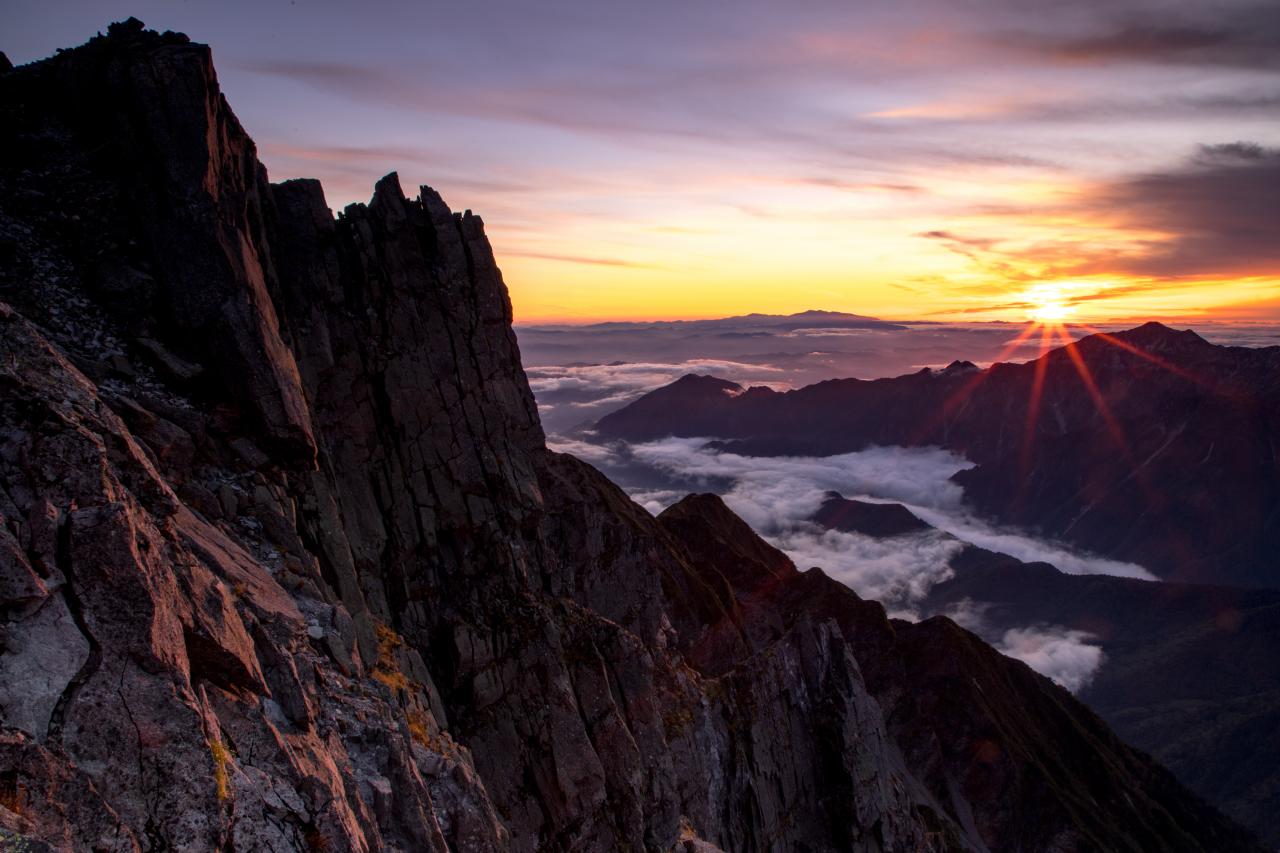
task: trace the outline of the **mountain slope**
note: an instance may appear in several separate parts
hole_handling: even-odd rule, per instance
[[[218,89],[208,48],[128,22],[74,50],[0,75],[0,598],[5,623],[0,658],[0,823],[7,842],[63,849],[485,850],[658,849],[952,851],[1015,850],[1255,850],[1247,835],[1176,784],[1168,772],[1120,742],[1071,696],[946,621],[902,626],[817,572],[800,573],[716,501],[696,499],[656,521],[587,465],[547,451],[512,333],[510,302],[478,217],[453,214],[429,187],[407,200],[393,174],[335,220],[314,181],[272,184]]]
[[[1273,653],[1280,638],[1280,592],[1142,581],[1101,575],[1068,575],[1045,563],[1027,563],[968,544],[948,559],[949,572],[912,606],[923,615],[950,615],[997,647],[1036,657],[1043,666],[1060,666],[1068,674],[1082,644],[1102,650],[1100,662],[1076,693],[1127,741],[1159,758],[1188,786],[1255,831],[1270,845],[1280,844],[1280,779],[1275,772],[1280,760],[1275,722],[1280,712],[1280,662]],[[844,499],[833,493],[812,518],[818,526],[884,539],[932,529],[900,504],[872,504]]]
[[[1168,580],[1252,586],[1280,586],[1275,554],[1280,552],[1280,463],[1274,437],[1280,433],[1280,347],[1256,349],[1215,346],[1194,335],[1152,323],[1113,335],[1096,334],[1025,364],[998,363],[983,371],[962,363],[881,381],[834,380],[783,393],[757,387],[735,396],[711,394],[683,406],[664,405],[675,385],[660,389],[597,422],[601,438],[643,441],[667,435],[717,437],[727,449],[754,455],[830,455],[877,445],[938,445],[962,453],[977,466],[956,476],[970,504],[987,516],[1062,539],[1095,553],[1139,564]]]
[[[1280,801],[1280,780],[1275,771],[1280,759],[1280,666],[1274,653],[1280,638],[1280,592],[1146,582],[1098,575],[1066,575],[1045,564],[1028,564],[976,548],[968,548],[950,562],[955,576],[935,586],[920,607],[927,613],[947,613],[954,607],[980,612],[975,630],[996,641],[1008,630],[1039,625],[1082,631],[1105,652],[1104,662],[1078,697],[1101,715],[1123,738],[1159,758],[1185,783],[1258,832],[1271,846],[1280,843],[1280,826],[1275,819]]]

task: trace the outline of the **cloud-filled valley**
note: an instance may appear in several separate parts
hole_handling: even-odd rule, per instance
[[[937,448],[871,447],[858,452],[824,457],[755,457],[719,450],[712,438],[669,438],[634,445],[599,440],[589,423],[686,373],[713,374],[741,384],[793,388],[839,376],[875,378],[942,366],[959,357],[984,365],[1001,355],[1015,361],[1036,356],[1040,343],[1036,335],[1009,350],[1019,328],[1006,323],[889,324],[845,314],[783,322],[778,318],[749,317],[691,323],[648,323],[520,328],[520,340],[530,364],[528,372],[553,449],[571,453],[601,469],[654,515],[691,492],[713,492],[802,569],[817,566],[865,597],[881,601],[893,615],[915,620],[931,614],[924,605],[931,589],[953,577],[952,559],[969,545],[1029,563],[1047,563],[1068,574],[1098,574],[1147,580],[1155,577],[1141,565],[1100,557],[1026,531],[998,525],[973,513],[953,475],[973,466],[966,458]],[[987,625],[980,604],[948,614],[1001,650],[1075,691],[1087,685],[1106,659],[1097,640],[1086,632],[1053,624]],[[901,504],[932,529],[885,538],[821,527],[811,519],[831,491],[850,499]],[[1280,341],[1275,325],[1261,324],[1204,324],[1196,330],[1214,342],[1251,347]]]
[[[965,459],[938,448],[874,447],[858,452],[826,457],[753,457],[717,450],[709,438],[670,438],[636,445],[601,445],[575,438],[551,443],[554,449],[572,453],[602,469],[655,515],[688,493],[709,491],[721,494],[728,506],[801,568],[819,567],[864,597],[881,601],[893,616],[915,620],[926,614],[918,609],[931,588],[953,576],[949,563],[968,543],[1030,562],[1048,562],[1070,574],[1105,574],[1148,579],[1152,576],[1140,566],[1099,558],[1018,531],[998,528],[974,516],[964,505],[962,489],[949,478],[970,465]],[[1084,633],[1051,626],[1029,626],[990,637],[973,613],[965,625],[985,636],[1001,651],[1021,660],[1073,690],[1085,684],[1102,661],[1101,652]],[[823,528],[811,519],[832,491],[870,502],[898,502],[936,529],[886,538]]]

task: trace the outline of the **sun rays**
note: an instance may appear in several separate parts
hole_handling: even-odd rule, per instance
[[[1058,325],[1053,329],[1064,345],[1065,351],[1088,394],[1106,425],[1109,432],[1118,449],[1125,455],[1126,459],[1132,462],[1132,457],[1123,430],[1111,411],[1106,401],[1081,353],[1079,345],[1073,341],[1065,327]]]
[[[1038,454],[1046,452],[1042,432],[1047,400],[1062,399],[1053,392],[1064,382],[1076,382],[1096,413],[1108,443],[1117,455],[1117,477],[1122,480],[1134,479],[1150,500],[1154,498],[1135,455],[1133,442],[1113,408],[1115,396],[1099,385],[1097,367],[1109,350],[1132,357],[1190,383],[1213,390],[1215,386],[1140,344],[1082,323],[1068,324],[1065,320],[1073,311],[1069,286],[1053,284],[1034,287],[1026,293],[1029,320],[994,359],[990,367],[967,376],[940,404],[933,415],[923,424],[914,440],[945,442],[958,414],[974,401],[977,392],[1007,360],[1024,363],[1025,390],[1013,392],[1025,403],[1016,449],[1021,481],[1014,505],[1020,504],[1032,485]],[[1075,340],[1081,332],[1088,337]]]
[[[956,391],[945,399],[934,417],[922,425],[920,429],[912,438],[916,442],[924,440],[939,428],[946,432],[948,418],[957,413],[969,399],[972,394],[983,384],[989,374],[989,370],[984,370],[975,373]],[[992,362],[993,366],[1004,361],[1016,352],[1031,335],[1042,325],[1034,322],[1029,324],[1002,349]]]
[[[1041,332],[1039,357],[1034,361],[1034,376],[1028,406],[1021,449],[1020,470],[1024,482],[1031,468],[1033,440],[1038,423],[1040,404],[1043,394],[1048,362],[1044,357],[1053,345],[1053,327],[1047,323],[1040,323]]]

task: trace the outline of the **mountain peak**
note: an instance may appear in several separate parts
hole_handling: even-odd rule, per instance
[[[940,371],[940,374],[950,376],[971,373],[981,369],[971,361],[958,359],[953,361]]]
[[[837,492],[826,492],[822,506],[812,517],[813,522],[826,529],[862,534],[876,538],[886,538],[908,534],[928,532],[932,528],[899,503],[877,503],[848,499]]]
[[[734,395],[742,393],[745,389],[740,385],[731,381],[709,374],[688,373],[683,375],[665,388],[674,390],[678,389],[683,392],[694,390],[701,392],[710,392],[719,391]]]
[[[1133,344],[1154,349],[1167,349],[1175,347],[1207,345],[1211,344],[1191,329],[1177,330],[1157,321],[1149,321],[1139,326],[1116,333],[1112,336]]]
[[[874,319],[865,316],[843,312],[820,309],[807,309],[788,316],[792,318],[817,319],[840,318],[863,319]]]
[[[675,382],[689,384],[733,384],[726,380],[711,374],[686,373],[679,377]]]
[[[649,440],[671,434],[664,428],[672,412],[677,411],[693,423],[718,417],[725,405],[744,395],[747,391],[741,385],[712,375],[689,373],[667,385],[651,391],[617,412],[605,416],[597,422],[596,428],[608,435],[618,430],[617,436],[635,440]]]
[[[753,591],[762,584],[796,575],[795,566],[785,554],[766,542],[726,505],[721,497],[714,494],[690,494],[660,514],[657,519],[664,527],[685,543],[701,573],[710,580],[712,570],[727,578],[735,589],[741,592]]]
[[[108,27],[108,37],[119,38],[123,37],[127,38],[142,33],[147,30],[145,24],[138,18],[131,16],[125,20],[111,23]]]

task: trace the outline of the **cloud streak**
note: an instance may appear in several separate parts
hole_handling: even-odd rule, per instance
[[[1018,296],[1016,289],[1032,281],[1073,281],[1073,286],[1062,301],[1069,305],[1107,306],[1150,297],[1184,300],[1213,290],[1208,282],[1233,282],[1242,302],[1252,289],[1255,300],[1280,291],[1280,192],[1280,150],[1248,142],[1202,145],[1189,157],[1170,167],[1090,185],[1054,202],[991,209],[974,221],[986,220],[988,227],[962,231],[935,229],[916,234],[967,260],[977,269],[1006,283],[1004,296]],[[1034,306],[1018,297],[993,301],[989,296],[976,306],[942,313],[1025,311]],[[1061,222],[1056,234],[1030,240],[1018,233],[1027,220],[1047,217]]]
[[[1103,649],[1096,643],[1097,638],[1087,632],[1046,624],[1011,628],[1001,631],[992,627],[986,618],[989,605],[964,599],[949,607],[944,614],[963,627],[982,637],[1003,654],[1021,661],[1073,693],[1077,693],[1091,682],[1106,659]]]
[[[1089,31],[1078,33],[1026,33],[997,37],[996,43],[1069,64],[1121,63],[1213,66],[1270,69],[1280,66],[1280,12],[1274,4],[1233,4],[1207,5],[1198,11],[1194,5],[1127,12],[1121,7],[1116,17],[1092,22]]]
[[[859,452],[826,457],[754,457],[718,451],[708,439],[671,438],[635,445],[586,445],[584,458],[601,467],[651,511],[659,511],[689,491],[714,491],[759,533],[790,556],[800,567],[819,566],[864,596],[879,600],[896,615],[916,618],[918,605],[932,586],[951,577],[950,561],[967,542],[1028,561],[1051,562],[1068,573],[1098,573],[1147,578],[1152,576],[1139,566],[1095,557],[1015,531],[997,529],[971,515],[963,501],[963,489],[950,478],[971,465],[966,459],[938,448],[873,447]],[[899,502],[935,527],[934,531],[882,540],[853,533],[825,530],[809,521],[831,491],[866,500]],[[556,449],[576,452],[567,442]]]
[[[1181,167],[1142,175],[1104,186],[1085,201],[1084,209],[1097,216],[1113,215],[1127,231],[1159,235],[1131,251],[1087,261],[1066,272],[1117,272],[1160,277],[1189,276],[1280,275],[1280,163],[1280,150],[1246,142],[1205,146]]]
[[[633,269],[655,269],[659,265],[617,258],[584,256],[532,251],[516,251],[508,250],[503,252],[504,256],[523,257],[594,266],[618,267]]]
[[[910,507],[923,521],[966,542],[988,550],[1006,554],[1025,562],[1046,562],[1069,574],[1102,574],[1153,581],[1154,575],[1138,565],[1080,553],[1063,545],[1029,536],[1019,531],[996,528],[967,514],[949,509],[917,505]]]
[[[1087,686],[1106,659],[1102,648],[1089,642],[1093,637],[1085,632],[1066,629],[1058,626],[1009,629],[995,646],[1003,654],[1022,661],[1036,671],[1074,693]]]

